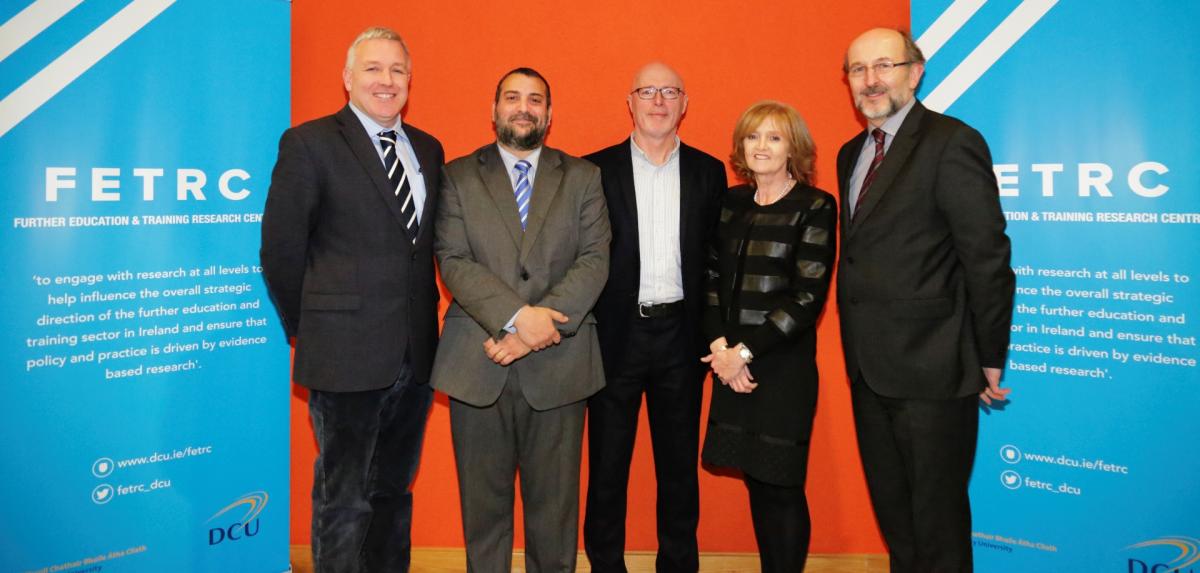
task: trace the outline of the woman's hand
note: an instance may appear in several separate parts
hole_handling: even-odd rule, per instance
[[[743,360],[738,351],[741,345],[731,348],[723,348],[715,350],[711,353],[700,360],[705,363],[709,364],[716,376],[724,382],[732,379],[746,366],[746,362]],[[719,341],[725,341],[722,337]],[[714,346],[718,341],[714,341]]]
[[[710,349],[710,353],[715,353],[721,350],[725,350],[728,346],[726,338],[723,336],[716,339],[711,342],[709,347]]]
[[[710,354],[707,355],[701,358],[701,361],[706,364],[711,364],[715,358],[716,354],[726,349],[727,347],[727,343],[726,338],[723,336],[714,340],[710,344]]]
[[[751,393],[759,384],[752,382],[753,378],[747,365],[742,368],[733,378],[727,381],[723,380],[722,382],[730,387],[734,392],[741,393]]]

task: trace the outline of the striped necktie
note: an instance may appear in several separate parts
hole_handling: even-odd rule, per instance
[[[875,177],[878,168],[884,158],[885,140],[885,132],[878,128],[870,132],[875,142],[875,149],[873,158],[864,177],[852,214],[851,221],[856,217],[863,203],[869,187]]]
[[[399,159],[397,147],[398,137],[397,131],[387,130],[379,133],[380,140],[384,155],[383,160],[388,172],[388,177],[397,200],[401,201],[401,211],[405,224],[405,228],[411,241],[415,243],[418,230],[418,223],[414,197],[403,164]]]
[[[527,175],[532,165],[528,161],[524,160],[520,160],[515,164],[514,168],[517,173],[517,179],[514,187],[514,191],[521,224],[523,231],[526,227],[527,219],[531,194],[531,185]]]

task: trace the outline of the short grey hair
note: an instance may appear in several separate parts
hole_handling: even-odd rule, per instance
[[[396,32],[390,28],[378,26],[374,26],[366,29],[358,35],[348,48],[345,68],[349,69],[353,67],[356,47],[363,42],[376,39],[394,41],[399,42],[406,57],[411,59],[408,48],[402,37]]]

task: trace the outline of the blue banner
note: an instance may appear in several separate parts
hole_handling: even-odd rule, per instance
[[[288,352],[258,268],[259,223],[279,135],[290,122],[290,4],[283,0],[213,0],[33,1],[0,3],[0,164],[5,298],[2,316],[4,413],[0,425],[6,443],[0,467],[6,485],[0,529],[0,570],[30,572],[278,572],[288,570]]]
[[[929,61],[919,97],[931,108],[959,117],[982,132],[991,146],[1019,284],[1004,385],[1014,388],[1010,405],[981,415],[981,432],[972,485],[976,569],[980,571],[1118,571],[1132,573],[1200,571],[1200,459],[1190,453],[1200,429],[1196,402],[1200,287],[1200,172],[1195,165],[1200,152],[1194,132],[1200,119],[1193,97],[1200,46],[1193,23],[1200,19],[1200,3],[1186,2],[1131,3],[1116,1],[912,1],[913,31]]]

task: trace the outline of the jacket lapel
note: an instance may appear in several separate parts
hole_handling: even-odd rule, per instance
[[[618,154],[619,159],[616,163],[618,175],[619,193],[624,206],[626,220],[630,222],[629,228],[633,231],[634,242],[633,247],[636,253],[640,246],[640,237],[638,221],[638,213],[635,181],[634,177],[631,139],[626,139],[622,147],[623,153]]]
[[[543,227],[548,213],[555,197],[558,192],[563,175],[561,165],[561,153],[556,150],[543,146],[535,177],[523,241],[518,242],[521,246],[520,261],[524,261]]]
[[[853,142],[839,158],[838,173],[842,175],[839,181],[839,198],[841,206],[839,216],[843,233],[848,235],[851,228],[850,217],[851,206],[849,202],[849,184],[855,164],[855,160],[860,154],[866,139],[865,131],[851,141]]]
[[[494,142],[486,146],[477,152],[479,164],[479,174],[499,213],[502,222],[516,246],[520,246],[522,242],[522,231],[511,179],[506,172],[504,163]]]
[[[917,101],[905,118],[886,153],[876,175],[863,200],[861,211],[854,218],[849,230],[851,234],[868,219],[876,206],[890,189],[891,185],[904,167],[918,140],[920,123],[924,114],[924,107]]]
[[[694,163],[696,157],[692,149],[681,142],[679,153],[680,193],[679,234],[681,259],[690,251],[685,247],[688,242],[688,226],[697,222],[693,220],[693,208],[695,204],[694,194],[699,193],[703,187],[699,179],[700,174]]]
[[[341,109],[336,116],[342,134],[351,150],[362,167],[367,173],[374,184],[375,189],[380,195],[384,203],[391,212],[398,225],[404,226],[405,222],[400,207],[390,183],[379,155],[375,150],[372,140],[367,134],[358,118],[348,105]]]

